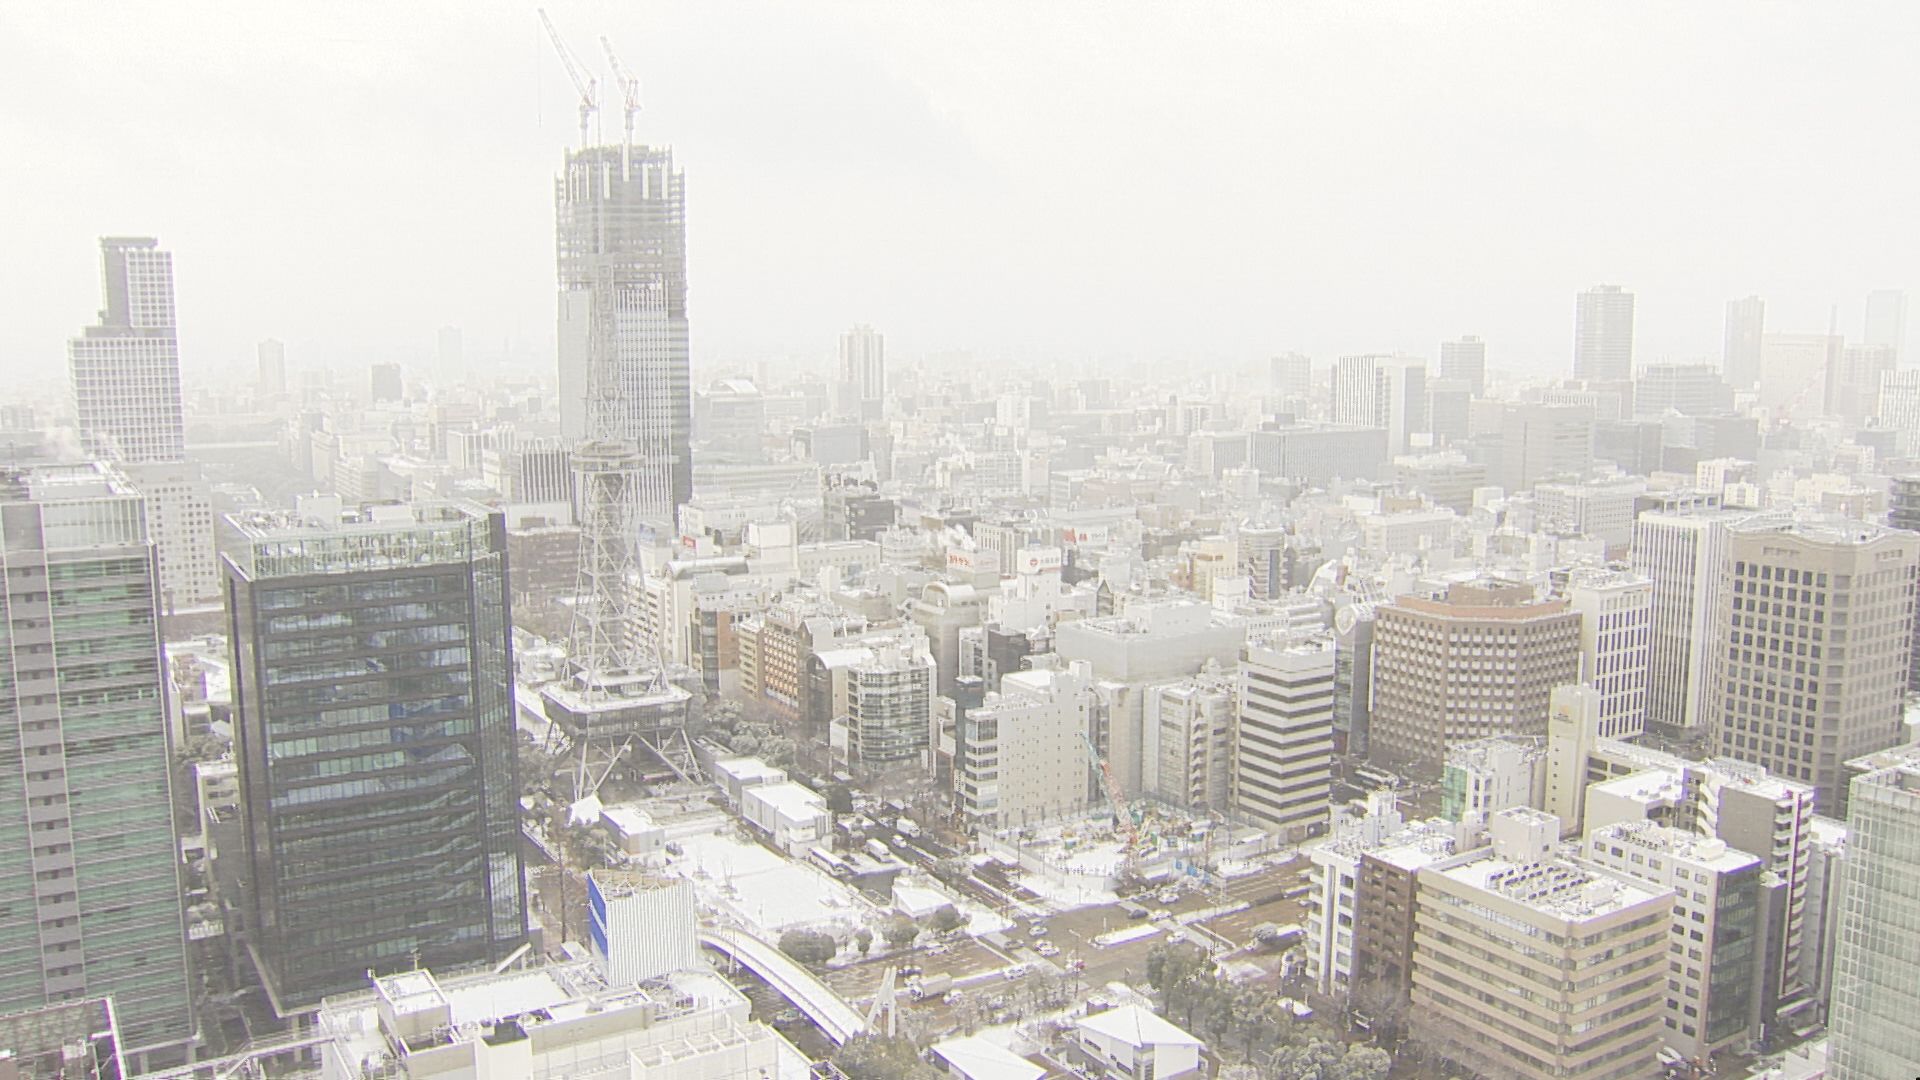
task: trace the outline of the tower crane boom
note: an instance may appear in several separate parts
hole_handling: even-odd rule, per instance
[[[1138,839],[1138,833],[1127,811],[1120,787],[1108,760],[1100,754],[1089,736],[1082,732],[1081,736],[1088,750],[1092,763],[1102,776],[1106,793],[1114,814],[1116,830],[1125,837],[1123,855],[1127,866],[1132,864]]]
[[[577,58],[565,44],[544,9],[539,9],[538,13],[545,30],[577,91],[580,99],[579,108],[581,147],[583,151],[589,144],[590,117],[598,108],[598,83],[593,77],[585,73]]]

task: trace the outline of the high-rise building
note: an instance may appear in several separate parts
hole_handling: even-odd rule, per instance
[[[1428,431],[1425,361],[1414,358],[1377,355],[1341,356],[1334,371],[1332,421],[1337,424],[1386,428],[1390,455],[1405,450],[1413,433]]]
[[[184,1048],[194,1034],[178,854],[173,824],[162,660],[156,625],[157,585],[154,548],[146,534],[142,496],[116,469],[96,463],[0,470],[0,567],[7,647],[0,650],[0,741],[8,761],[0,779],[0,1013],[85,997],[112,997],[123,1046],[130,1052]]]
[[[1896,372],[1897,357],[1893,346],[1856,344],[1842,346],[1836,363],[1829,365],[1825,393],[1825,409],[1828,414],[1856,424],[1864,422],[1875,415],[1884,377]]]
[[[831,718],[836,755],[847,767],[875,771],[927,764],[936,676],[935,664],[923,634],[911,633],[867,647],[842,650],[856,655],[846,664],[844,689],[845,713]],[[822,660],[817,656],[810,664],[817,665]]]
[[[635,511],[643,522],[671,530],[677,508],[691,496],[691,395],[688,334],[684,180],[667,147],[599,146],[568,153],[564,173],[555,183],[558,246],[560,402],[563,434],[571,438],[611,438],[634,443],[639,455]],[[603,395],[607,432],[591,431],[588,390]],[[613,386],[590,387],[589,375],[596,358],[604,360]]]
[[[1735,389],[1745,390],[1754,388],[1760,380],[1764,326],[1764,302],[1757,295],[1730,301],[1727,305],[1722,370],[1726,382]]]
[[[435,377],[437,385],[444,388],[460,381],[465,373],[463,332],[457,327],[448,326],[439,328],[436,336]]]
[[[1226,810],[1231,796],[1232,741],[1236,695],[1235,680],[1226,674],[1211,671],[1147,688],[1142,729],[1151,742],[1145,755],[1154,767],[1148,771],[1150,793],[1167,802],[1184,808]]]
[[[245,838],[249,948],[275,1008],[284,1014],[310,1007],[323,996],[363,986],[368,972],[500,961],[527,940],[519,830],[505,528],[500,512],[458,503],[376,506],[343,519],[338,500],[316,497],[294,513],[255,512],[226,518],[236,535],[225,556],[242,823]]]
[[[1055,632],[1055,652],[1068,661],[1083,660],[1090,664],[1097,696],[1101,697],[1106,723],[1096,738],[1124,795],[1140,794],[1146,769],[1147,737],[1144,727],[1144,702],[1147,686],[1199,672],[1211,660],[1225,669],[1236,663],[1248,632],[1243,622],[1217,620],[1211,604],[1173,598],[1130,604],[1122,614],[1059,622]]]
[[[1640,370],[1634,383],[1633,412],[1637,418],[1658,418],[1674,412],[1684,415],[1713,415],[1730,412],[1733,405],[1733,391],[1717,369],[1708,364],[1657,363],[1645,365]]]
[[[184,430],[171,253],[159,249],[154,238],[102,238],[103,307],[97,322],[68,343],[71,382],[83,444],[92,456],[118,462],[173,462],[184,458]]]
[[[1450,586],[1443,599],[1405,596],[1376,610],[1371,669],[1373,697],[1368,734],[1371,756],[1428,776],[1439,776],[1447,746],[1469,740],[1502,735],[1545,736],[1550,694],[1555,686],[1579,681],[1581,618],[1564,600],[1534,601],[1531,586],[1488,580]]]
[[[1830,372],[1843,362],[1844,338],[1837,335],[1767,333],[1762,338],[1762,364],[1758,388],[1759,404],[1795,419],[1805,419],[1820,415],[1827,407]]]
[[[1294,842],[1319,833],[1326,828],[1331,788],[1335,646],[1330,635],[1277,636],[1249,639],[1240,660],[1238,704],[1232,731],[1232,807],[1238,814]]]
[[[1440,347],[1440,378],[1463,380],[1471,385],[1472,397],[1484,397],[1486,382],[1486,344],[1479,336],[1467,335],[1456,341],[1443,342]]]
[[[1505,406],[1500,413],[1498,455],[1492,480],[1512,495],[1527,491],[1543,480],[1576,478],[1591,469],[1594,459],[1594,411],[1590,405],[1519,404]]]
[[[387,402],[401,402],[404,398],[404,383],[401,366],[396,362],[371,365],[369,378],[370,398],[374,403]]]
[[[1892,478],[1890,482],[1888,522],[1890,527],[1920,534],[1920,473]],[[1916,591],[1914,625],[1915,638],[1909,678],[1909,690],[1920,694],[1920,591]]]
[[[884,343],[884,336],[870,326],[862,324],[842,333],[840,343],[841,387],[843,395],[842,415],[858,419],[878,419],[882,413],[887,388]]]
[[[1573,571],[1565,594],[1571,609],[1581,615],[1580,680],[1601,693],[1602,711],[1599,736],[1621,739],[1639,737],[1645,730],[1649,679],[1649,648],[1653,606],[1653,585],[1650,579],[1636,573],[1597,568],[1583,568]]]
[[[1899,451],[1903,456],[1920,456],[1920,369],[1909,368],[1883,374],[1875,409],[1879,424],[1898,433]]]
[[[1459,1060],[1485,1075],[1595,1080],[1655,1076],[1664,1029],[1661,1022],[1674,893],[1553,855],[1559,825],[1551,814],[1512,808],[1493,816],[1493,847],[1419,868],[1416,877],[1412,971],[1412,1011],[1414,1031],[1447,1047]]]
[[[284,343],[274,339],[266,339],[257,344],[257,373],[256,388],[259,395],[268,398],[284,395],[287,391],[287,375]]]
[[[1300,353],[1290,352],[1279,356],[1272,357],[1270,361],[1270,381],[1273,389],[1283,400],[1308,398],[1312,395],[1313,382],[1311,357]]]
[[[1725,841],[1644,821],[1616,823],[1589,832],[1585,841],[1585,856],[1593,864],[1657,890],[1670,890],[1675,894],[1674,927],[1669,944],[1663,1015],[1665,1045],[1689,1059],[1704,1059],[1720,1049],[1744,1044],[1759,1031],[1760,943],[1763,862],[1755,855],[1729,847]]]
[[[1577,296],[1573,371],[1575,378],[1592,381],[1626,381],[1632,378],[1635,295],[1613,285],[1598,285]]]
[[[1843,761],[1905,742],[1903,703],[1913,645],[1914,591],[1920,582],[1920,536],[1850,520],[1805,518],[1787,522],[1761,521],[1733,528],[1729,534],[1722,596],[1715,628],[1705,713],[1717,752],[1816,787],[1821,806],[1833,814],[1844,810]]]
[[[1089,792],[1089,761],[1085,746],[1091,730],[1094,699],[1090,687],[1090,670],[1083,663],[1063,667],[1014,672],[1002,678],[999,691],[986,693],[984,703],[968,709],[962,719],[955,766],[956,803],[973,823],[990,827],[1057,818],[1086,806]]]
[[[1841,917],[1834,967],[1827,1076],[1833,1080],[1869,1080],[1920,1075],[1920,1042],[1914,1035],[1914,1018],[1920,1009],[1920,987],[1913,975],[1920,967],[1920,935],[1913,931],[1920,922],[1920,767],[1910,763],[1864,774],[1852,782],[1841,900]]]
[[[1450,378],[1429,380],[1427,411],[1428,427],[1437,445],[1452,445],[1464,443],[1470,434],[1472,403],[1475,397],[1470,384],[1465,380]]]
[[[1891,348],[1897,356],[1902,352],[1905,344],[1907,306],[1905,292],[1898,290],[1876,290],[1869,293],[1866,299],[1863,341],[1867,345]]]
[[[1703,698],[1710,688],[1704,676],[1711,655],[1722,590],[1727,530],[1731,524],[1751,518],[1751,512],[1708,510],[1700,512],[1647,511],[1636,518],[1631,560],[1633,570],[1653,580],[1653,600],[1649,647],[1648,722],[1670,734],[1696,730],[1702,722]]]

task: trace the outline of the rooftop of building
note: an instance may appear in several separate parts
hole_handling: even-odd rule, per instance
[[[1076,1023],[1081,1030],[1109,1037],[1134,1047],[1165,1045],[1203,1045],[1201,1040],[1143,1006],[1128,1005],[1087,1016]]]
[[[722,977],[709,969],[694,969],[629,986],[610,986],[592,961],[580,961],[499,974],[484,970],[460,975],[439,976],[424,968],[376,978],[369,989],[326,999],[319,1009],[319,1026],[346,1060],[357,1064],[397,1052],[415,1053],[441,1046],[521,1038],[536,1027],[579,1019],[591,1015],[650,1010],[653,1024],[672,1016],[736,1007],[743,996]],[[382,1014],[384,1009],[396,1019],[391,1026]]]
[[[930,1052],[946,1062],[955,1075],[971,1080],[1038,1080],[1047,1073],[1046,1069],[981,1036],[975,1035],[948,1039],[933,1045]]]
[[[110,498],[138,498],[140,493],[117,467],[101,462],[8,466],[0,470],[0,503],[33,502],[37,503],[82,501]]]
[[[1588,839],[1601,838],[1652,852],[1659,852],[1672,858],[1721,873],[1735,871],[1761,863],[1757,856],[1728,846],[1725,841],[1684,830],[1669,828],[1650,821],[1627,821],[1604,826],[1591,832]]]
[[[1525,762],[1537,761],[1546,754],[1546,741],[1543,737],[1520,736],[1493,736],[1453,744],[1447,748],[1445,762],[1449,766],[1457,766],[1468,769],[1485,769],[1492,765],[1496,757],[1517,754]]]
[[[1877,542],[1891,538],[1910,537],[1911,534],[1882,525],[1840,515],[1806,511],[1784,518],[1768,515],[1755,515],[1751,521],[1733,523],[1730,527],[1736,536],[1764,534],[1797,538],[1812,544],[1846,547]]]
[[[1602,873],[1556,857],[1534,862],[1513,861],[1495,856],[1490,848],[1474,859],[1436,870],[1450,879],[1524,905],[1537,912],[1575,924],[1612,915],[1660,898],[1664,893],[1642,887],[1610,874]]]
[[[1537,600],[1534,587],[1525,583],[1491,577],[1478,577],[1472,580],[1450,583],[1442,597],[1403,595],[1386,607],[1435,617],[1467,620],[1524,621],[1567,614],[1570,606],[1564,599]]]

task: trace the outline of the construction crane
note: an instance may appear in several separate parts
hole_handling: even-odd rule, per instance
[[[640,81],[617,57],[608,38],[603,35],[600,41],[616,82],[620,88],[624,111],[624,145],[630,152],[633,142],[636,116],[640,109]]]
[[[598,83],[594,78],[584,72],[577,58],[561,38],[552,22],[543,9],[538,10],[539,17],[553,45],[580,97],[579,109],[581,144],[583,150],[589,146],[590,118],[598,110]]]
[[[1138,840],[1138,832],[1127,810],[1118,782],[1108,761],[1098,751],[1090,737],[1083,731],[1081,736],[1089,752],[1090,760],[1103,779],[1106,792],[1114,814],[1116,830],[1126,838],[1123,850],[1124,863],[1128,868],[1132,865]]]

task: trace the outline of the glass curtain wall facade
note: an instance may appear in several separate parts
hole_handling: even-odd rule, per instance
[[[249,947],[278,1009],[297,1012],[331,993],[363,988],[367,973],[499,961],[525,941],[527,932],[519,842],[504,523],[498,512],[446,504],[403,508],[403,518],[344,523],[267,514],[228,519],[246,543],[226,564],[243,818],[249,858]]]
[[[178,857],[173,828],[165,712],[155,604],[156,567],[142,499],[117,470],[96,464],[0,471],[0,805],[0,1014],[83,998],[112,997],[127,1053],[180,1048],[193,1034]]]

